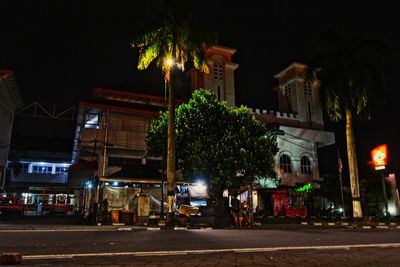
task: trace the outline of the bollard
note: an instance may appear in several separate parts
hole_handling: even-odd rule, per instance
[[[4,253],[0,255],[0,265],[11,265],[20,264],[22,261],[22,255],[19,253]]]

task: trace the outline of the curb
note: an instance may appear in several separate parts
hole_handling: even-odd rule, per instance
[[[400,229],[400,225],[397,224],[399,223],[382,223],[382,222],[374,224],[367,224],[363,223],[357,224],[351,224],[348,222],[306,222],[304,221],[299,223],[302,225],[319,226],[317,227],[325,226],[338,227],[340,226],[345,227],[349,229],[354,229],[358,228],[363,229]]]

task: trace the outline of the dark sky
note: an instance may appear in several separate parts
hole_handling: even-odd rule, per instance
[[[77,104],[78,100],[88,97],[92,87],[102,87],[162,94],[162,79],[158,70],[136,71],[137,53],[129,45],[131,38],[137,29],[138,21],[147,16],[137,1],[70,1],[38,0],[34,1],[0,0],[0,23],[1,27],[0,52],[0,68],[11,69],[15,71],[19,87],[26,101],[33,101]],[[398,11],[393,1],[383,1],[370,3],[355,1],[296,1],[283,0],[261,1],[218,1],[204,0],[199,10],[205,23],[217,30],[220,45],[236,48],[237,52],[233,60],[241,66],[236,70],[236,91],[237,103],[260,108],[276,109],[275,95],[272,90],[275,83],[273,75],[294,61],[307,62],[314,57],[318,33],[324,28],[331,25],[339,25],[348,30],[385,35],[399,50],[400,36],[397,26]],[[369,159],[368,150],[378,144],[388,142],[394,168],[399,171],[397,162],[400,158],[400,144],[398,140],[400,124],[396,107],[400,99],[396,82],[396,72],[400,67],[398,50],[396,54],[388,66],[389,86],[392,91],[387,106],[380,111],[372,122],[359,124],[357,128],[357,138],[360,149],[359,161],[363,164]],[[337,132],[338,145],[344,151],[344,132]],[[340,125],[327,125],[343,130]]]

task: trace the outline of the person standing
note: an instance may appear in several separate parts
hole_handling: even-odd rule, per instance
[[[240,201],[237,197],[238,195],[236,192],[233,196],[233,197],[231,200],[231,213],[233,217],[235,223],[235,227],[238,228],[242,228],[242,219],[240,209]]]
[[[244,201],[241,205],[240,212],[241,218],[242,216],[242,222],[244,218],[245,224],[246,226],[251,227],[250,214],[250,209],[248,203],[247,205],[247,201]]]

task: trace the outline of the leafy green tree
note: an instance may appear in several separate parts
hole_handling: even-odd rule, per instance
[[[162,1],[155,1],[155,4],[149,13],[157,16],[156,20],[152,21],[147,29],[132,42],[133,47],[139,48],[139,53],[138,70],[146,69],[154,61],[162,70],[165,80],[168,84],[169,89],[168,110],[168,132],[167,175],[168,207],[168,214],[172,215],[173,209],[175,173],[175,98],[174,93],[177,73],[178,69],[183,71],[187,62],[191,62],[194,68],[203,72],[209,71],[204,55],[205,49],[216,42],[215,35],[204,29],[191,25],[190,23],[193,12],[192,7],[187,1],[177,0],[166,0]]]
[[[276,137],[268,133],[266,126],[251,114],[246,107],[234,108],[228,106],[226,102],[218,102],[215,93],[202,89],[198,89],[193,94],[189,102],[179,106],[176,111],[176,124],[177,140],[176,144],[177,154],[177,167],[182,173],[184,178],[191,181],[201,178],[209,183],[216,198],[222,197],[222,189],[227,188],[236,188],[244,184],[251,184],[256,177],[276,177],[274,170],[274,155],[278,152]],[[148,129],[147,142],[149,153],[158,156],[162,155],[166,145],[167,111],[160,115],[159,119],[154,121]]]
[[[349,34],[338,30],[330,29],[321,33],[320,38],[320,49],[315,64],[318,68],[313,68],[314,86],[320,88],[321,99],[329,118],[334,121],[345,119],[346,123],[346,139],[349,171],[353,208],[353,217],[358,218],[362,217],[362,211],[360,201],[359,181],[356,152],[353,127],[354,119],[363,117],[370,118],[371,111],[375,104],[382,102],[385,89],[384,74],[384,62],[390,54],[390,47],[388,43],[381,38],[358,34]]]

